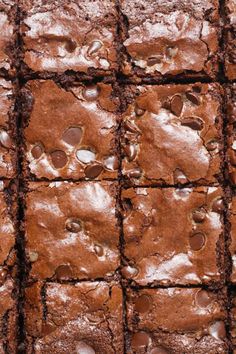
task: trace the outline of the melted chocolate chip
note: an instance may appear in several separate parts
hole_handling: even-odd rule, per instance
[[[226,332],[225,325],[223,321],[217,321],[211,325],[209,329],[209,332],[211,336],[219,340],[220,339],[224,339],[226,336]]]
[[[99,50],[102,46],[102,42],[95,40],[97,41],[93,41],[90,45],[87,52],[89,56],[92,56],[94,54],[99,51]]]
[[[10,149],[12,146],[12,141],[9,135],[5,130],[1,129],[0,132],[0,142],[2,146],[8,149]]]
[[[86,164],[89,163],[93,162],[96,158],[96,157],[95,153],[89,150],[81,149],[82,150],[77,150],[76,155],[77,159],[81,162]]]
[[[173,114],[177,116],[180,116],[181,113],[183,108],[183,101],[181,95],[178,94],[173,96],[170,102],[170,109]]]
[[[63,133],[62,137],[63,141],[64,141],[68,144],[72,146],[74,146],[80,143],[82,137],[82,133],[83,133],[81,128],[79,127],[70,127]]]
[[[61,266],[57,267],[56,272],[55,270],[56,278],[59,280],[67,280],[72,278],[72,272],[70,266],[66,265],[59,265]]]
[[[82,229],[81,223],[79,219],[74,218],[70,218],[66,220],[65,226],[68,231],[73,233],[77,233],[81,231]]]
[[[192,217],[194,221],[194,222],[198,223],[202,223],[205,220],[206,216],[206,212],[202,207],[201,209],[197,209],[193,211],[192,216]]]
[[[222,212],[224,209],[224,203],[222,198],[219,198],[215,200],[212,205],[212,211],[216,212],[217,213],[222,213]]]
[[[135,311],[140,312],[138,313],[143,313],[148,312],[151,308],[152,304],[152,300],[150,296],[143,294],[145,295],[142,295],[136,300],[135,305]]]
[[[93,179],[99,176],[103,170],[103,166],[99,164],[95,163],[93,164],[92,164],[86,167],[84,171],[86,177],[92,179]]]
[[[130,277],[133,278],[138,275],[139,272],[137,268],[129,266],[125,266],[127,267],[123,267],[122,270],[122,274],[125,278],[129,279]]]
[[[184,184],[188,182],[188,180],[186,176],[184,174],[180,169],[176,169],[174,172],[174,182],[177,183]]]
[[[130,162],[134,160],[137,154],[138,149],[137,145],[133,144],[129,144],[124,147],[124,151],[128,161]]]
[[[194,130],[198,130],[196,131],[202,130],[204,125],[203,126],[203,122],[200,118],[196,117],[186,117],[181,120],[181,124],[182,126],[186,126]]]
[[[161,346],[156,346],[158,347],[154,347],[150,352],[150,354],[170,354],[170,353],[165,347]]]
[[[41,146],[43,145],[37,144],[32,148],[31,153],[34,159],[39,159],[43,153],[44,151],[43,147]]]
[[[51,153],[51,159],[52,163],[56,169],[63,168],[67,163],[67,156],[65,152],[61,150],[57,150]]]
[[[83,97],[88,101],[95,101],[99,96],[99,88],[97,86],[93,85],[94,86],[89,86],[84,89],[83,92]]]
[[[142,176],[142,172],[140,168],[134,168],[134,169],[129,171],[128,173],[128,177],[131,178],[140,178]]]
[[[192,102],[192,103],[196,105],[200,105],[200,99],[198,95],[193,92],[189,91],[187,91],[186,94],[187,99]]]
[[[189,240],[190,246],[193,251],[198,251],[203,248],[203,247],[205,244],[205,235],[203,233],[199,232],[195,233],[196,234],[191,235]]]
[[[148,346],[150,341],[150,336],[145,332],[141,331],[139,332],[138,332],[133,335],[131,343],[133,348],[137,348],[146,347]]]
[[[203,290],[201,290],[197,292],[195,299],[197,305],[203,308],[208,307],[212,302],[212,298],[207,291]]]
[[[2,267],[0,267],[0,284],[2,285],[6,279],[7,275],[7,270]]]
[[[38,253],[34,251],[30,251],[29,254],[29,259],[31,263],[33,263],[37,261],[38,259]]]
[[[75,42],[73,39],[68,39],[66,42],[65,46],[66,50],[70,53],[74,52],[77,46],[76,40]]]
[[[104,253],[102,246],[98,245],[95,245],[94,248],[94,250],[98,257],[102,257]]]
[[[156,55],[158,56],[148,58],[147,63],[148,66],[153,66],[157,64],[160,64],[162,60],[162,56],[160,55]]]
[[[76,346],[76,353],[79,354],[96,354],[95,350],[89,345],[82,341],[80,341]]]
[[[206,143],[206,147],[208,151],[213,151],[218,148],[218,142],[216,140],[212,140]]]
[[[117,157],[115,156],[111,156],[107,157],[104,161],[104,164],[107,169],[112,170],[113,170],[113,171],[118,169],[119,167],[119,162]]]

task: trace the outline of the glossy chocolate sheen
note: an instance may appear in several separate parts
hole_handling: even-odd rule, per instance
[[[123,14],[127,20],[127,26],[123,30],[123,44],[125,51],[123,66],[123,72],[128,75],[135,75],[139,77],[143,77],[152,76],[158,78],[162,78],[166,76],[175,76],[179,74],[215,77],[218,67],[218,32],[219,20],[218,9],[219,5],[217,0],[184,1],[154,0],[149,1],[139,0],[132,1],[128,0],[121,0],[121,9]]]
[[[200,185],[216,183],[221,175],[221,153],[223,148],[222,135],[221,98],[222,88],[217,84],[203,84],[198,83],[187,85],[143,86],[130,86],[127,90],[127,95],[133,97],[123,116],[123,123],[122,144],[124,158],[122,164],[123,175],[134,184],[139,185],[155,183],[173,185],[194,182]]]
[[[143,353],[160,354],[185,354],[190,353],[227,354],[226,335],[226,331],[224,321],[226,317],[226,313],[222,301],[212,292],[196,288],[183,289],[179,288],[170,288],[168,289],[147,289],[136,291],[128,291],[127,309],[128,319],[128,325],[130,332],[129,348],[128,353],[143,354]]]
[[[25,223],[27,260],[31,263],[30,277],[41,280],[51,278],[59,280],[78,279],[94,279],[113,275],[119,265],[119,230],[115,207],[116,203],[116,184],[109,182],[83,182],[76,184],[66,182],[38,183],[31,182],[29,186],[29,191],[26,197],[26,219]]]
[[[76,179],[92,179],[117,178],[118,161],[117,154],[116,132],[118,121],[118,115],[115,113],[117,108],[116,100],[112,96],[112,89],[111,85],[100,84],[87,86],[81,85],[75,86],[67,91],[59,87],[52,81],[35,81],[28,82],[27,88],[24,92],[25,98],[29,103],[29,116],[25,117],[25,128],[24,133],[26,141],[26,157],[28,164],[26,167],[32,175],[38,178],[58,179],[59,178],[67,179],[71,178]]]
[[[136,188],[122,191],[122,196],[124,220],[124,255],[128,263],[123,270],[123,276],[142,285],[152,284],[171,285],[182,284],[180,285],[210,283],[220,280],[220,272],[224,270],[217,267],[222,260],[221,255],[224,250],[222,241],[220,241],[223,230],[223,220],[221,215],[223,211],[222,189],[214,187],[199,187],[193,188],[175,189],[171,188],[159,189]]]
[[[43,353],[66,354],[70,353],[89,354],[123,354],[122,312],[122,291],[120,287],[116,282],[109,283],[102,282],[83,282],[72,285],[51,283],[46,285],[45,292],[45,301],[41,297],[41,289],[38,282],[26,290],[26,306],[25,310],[27,323],[26,324],[28,340],[33,346],[28,348],[27,354],[34,352],[36,354]],[[47,311],[46,318],[43,313],[43,301],[44,301]]]
[[[23,37],[25,54],[24,61],[30,69],[41,72],[46,71],[59,73],[68,70],[72,70],[86,73],[95,70],[98,74],[105,73],[110,73],[117,67],[116,50],[116,38],[117,16],[115,6],[115,2],[111,0],[98,0],[94,1],[90,0],[71,1],[67,0],[46,1],[30,0],[19,0],[20,6],[25,16],[21,26],[21,33]]]
[[[225,51],[224,55],[225,63],[224,61],[225,69],[225,73],[228,79],[232,80],[236,79],[236,4],[235,0],[226,0],[225,3],[226,24],[225,43]]]

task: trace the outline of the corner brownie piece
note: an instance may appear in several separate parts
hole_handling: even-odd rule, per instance
[[[94,279],[111,276],[119,266],[119,226],[116,217],[116,184],[109,182],[85,182],[77,183],[61,182],[43,183],[31,182],[29,186],[29,190],[26,196],[25,226],[26,242],[26,251],[29,263],[31,261],[30,277],[40,280],[50,278],[61,280],[76,279]]]
[[[15,144],[14,140],[16,133],[16,127],[14,115],[14,96],[12,84],[4,79],[0,77],[0,108],[1,112],[0,117],[0,178],[13,178],[16,173],[16,161]]]
[[[122,291],[120,287],[116,282],[108,283],[102,282],[84,282],[73,284],[61,284],[51,283],[46,285],[42,291],[40,284],[36,284],[26,289],[26,304],[25,308],[26,328],[28,340],[28,347],[27,354],[49,353],[60,354],[76,353],[81,354],[123,354],[122,296]]]
[[[122,144],[124,157],[122,165],[123,175],[132,183],[136,185],[150,185],[154,183],[160,185],[165,184],[169,185],[184,184],[190,182],[194,182],[200,185],[217,183],[221,176],[221,153],[223,149],[222,134],[222,126],[221,101],[222,88],[217,84],[197,84],[154,86],[130,86],[126,91],[126,96],[129,104],[123,116],[123,123]]]
[[[158,189],[152,188],[133,188],[122,191],[124,239],[124,254],[127,264],[122,271],[125,277],[141,285],[173,285],[210,284],[220,281],[220,274],[224,272],[224,265],[223,260],[224,252],[222,211],[224,207],[222,197],[222,189],[214,187],[199,187],[197,188],[185,188],[181,189],[167,188]]]
[[[27,83],[26,88],[22,90],[23,102],[25,109],[24,131],[26,152],[26,168],[35,178],[59,179],[91,179],[116,178],[118,166],[117,149],[117,135],[118,117],[116,113],[117,101],[113,94],[111,85],[102,84],[92,85],[86,85],[78,84],[67,90],[60,87],[52,81],[35,80]]]
[[[86,73],[90,75],[95,75],[110,74],[117,68],[116,49],[117,21],[117,14],[114,0],[78,0],[74,1],[68,0],[45,1],[41,0],[20,0],[19,3],[24,16],[21,26],[21,33],[23,37],[24,61],[29,68],[35,71],[41,72],[46,71],[59,73],[71,70]]]
[[[225,50],[224,54],[225,66],[225,73],[228,79],[232,80],[236,79],[236,4],[235,0],[226,0],[225,3],[226,24],[225,33]]]
[[[152,0],[148,1],[142,0],[121,0],[121,9],[123,16],[123,45],[124,49],[123,62],[123,73],[138,79],[150,77],[159,80],[180,76],[185,78],[194,77],[215,77],[218,69],[218,55],[219,47],[218,43],[219,21],[219,5],[218,0],[181,1],[177,0]]]
[[[226,315],[224,299],[220,294],[197,288],[171,288],[167,289],[147,289],[135,291],[128,290],[127,310],[130,341],[128,353],[142,354],[146,353],[155,354],[188,354],[192,353],[201,354],[224,354],[228,353],[225,324]]]

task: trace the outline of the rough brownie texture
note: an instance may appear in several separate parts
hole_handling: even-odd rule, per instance
[[[116,203],[116,184],[111,182],[87,182],[81,183],[53,182],[49,184],[33,182],[29,184],[29,191],[26,198],[26,218],[25,222],[26,244],[26,251],[28,259],[31,263],[30,276],[36,279],[52,278],[61,280],[76,279],[93,279],[111,276],[119,266],[119,230],[115,207]]]
[[[0,108],[1,112],[0,117],[0,178],[13,178],[16,174],[16,165],[15,144],[15,140],[16,128],[14,114],[14,96],[12,84],[4,79],[0,77]]]
[[[136,185],[150,185],[154,183],[173,185],[194,182],[200,185],[216,183],[221,177],[222,128],[221,105],[222,88],[217,84],[197,84],[181,85],[149,86],[128,87],[126,94],[128,105],[123,117],[123,126],[122,143],[124,158],[122,164],[123,175],[132,183]]]
[[[52,81],[41,81],[35,80],[27,83],[23,91],[25,110],[25,131],[24,129],[26,156],[25,166],[27,171],[36,178],[59,179],[90,179],[117,178],[118,161],[117,136],[118,115],[116,114],[117,102],[113,94],[111,85],[100,84],[86,85],[79,84],[67,90],[60,87]]]
[[[47,353],[51,352],[57,354],[77,353],[82,354],[123,354],[122,302],[122,292],[120,287],[117,283],[113,282],[109,284],[104,282],[81,282],[73,285],[50,283],[43,290],[43,297],[39,282],[26,289],[26,324],[28,339],[28,348],[27,353]]]
[[[232,184],[232,185],[236,185],[236,146],[235,142],[236,138],[236,129],[235,131],[236,125],[235,126],[236,120],[236,84],[233,84],[226,87],[226,96],[227,104],[226,108],[227,118],[227,148],[228,146],[227,154],[228,170],[229,174],[229,178]]]
[[[69,70],[86,73],[93,75],[110,74],[117,68],[116,49],[117,17],[117,13],[115,7],[115,1],[109,0],[82,0],[78,1],[60,0],[53,1],[33,0],[20,0],[20,6],[24,16],[21,26],[21,32],[23,39],[24,61],[27,66],[34,71],[41,72],[46,71],[59,73]]]
[[[164,78],[172,77],[176,78],[179,76],[186,77],[215,77],[218,69],[218,31],[219,23],[218,6],[218,1],[214,0],[203,0],[191,2],[184,0],[165,1],[161,0],[142,1],[136,0],[132,1],[126,0],[121,0],[121,11],[124,18],[123,37],[123,43],[124,51],[122,67],[124,74],[140,78],[155,78],[161,80]]]
[[[230,331],[232,343],[234,347],[234,349],[233,354],[235,354],[236,352],[236,292],[235,287],[233,290],[232,288],[230,293],[231,305],[231,313],[230,311],[231,319],[231,325],[230,327],[231,331]]]
[[[123,269],[124,276],[142,285],[157,283],[161,285],[210,283],[219,280],[222,269],[223,241],[221,237],[223,230],[223,220],[221,214],[224,208],[221,189],[214,187],[197,187],[199,188],[172,189],[174,188],[157,189],[139,188],[122,191],[122,196],[124,220],[124,236],[125,244],[124,249],[125,257],[128,262],[127,266]]]
[[[155,354],[187,354],[192,353],[201,354],[206,353],[210,354],[227,353],[226,332],[224,322],[226,315],[224,300],[220,294],[197,288],[182,289],[180,288],[170,288],[168,289],[148,289],[128,292],[128,304],[127,309],[130,334],[129,348],[128,353],[142,354],[146,353]]]
[[[225,33],[225,51],[224,55],[225,63],[225,73],[228,79],[232,80],[236,79],[236,4],[235,0],[226,0],[225,3],[226,26]]]

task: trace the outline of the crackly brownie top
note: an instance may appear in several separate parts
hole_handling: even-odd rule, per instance
[[[26,156],[29,166],[29,171],[38,178],[45,177],[49,179],[63,178],[64,179],[72,178],[76,179],[83,178],[91,179],[98,178],[113,178],[117,176],[118,163],[117,156],[116,131],[117,127],[116,102],[112,95],[112,89],[110,85],[101,84],[85,86],[81,85],[76,86],[67,91],[59,87],[52,81],[39,81],[35,80],[28,83],[25,95],[27,102],[30,102],[29,112],[24,119],[27,126],[24,132],[25,136],[27,149]]]
[[[225,25],[226,31],[225,30],[226,35],[224,40],[225,48],[224,52],[225,66],[225,73],[228,78],[228,79],[232,80],[236,78],[236,2],[233,0],[226,0],[225,3],[226,27]]]
[[[90,69],[111,70],[116,67],[115,37],[116,35],[116,17],[115,2],[110,0],[98,0],[94,1],[90,0],[71,1],[57,0],[56,1],[20,0],[20,5],[25,14],[25,17],[21,27],[21,31],[23,35],[25,54],[25,63],[32,69],[36,71],[47,71],[62,72],[68,69],[78,71],[86,72]]]
[[[0,34],[1,32],[0,39],[0,69],[10,70],[11,66],[11,52],[13,51],[14,33],[14,15],[15,11],[13,9],[17,2],[13,1],[7,1],[2,0],[1,2],[0,0]]]
[[[220,174],[220,170],[222,143],[221,129],[222,123],[220,108],[221,100],[221,87],[217,84],[197,84],[185,85],[145,86],[131,87],[126,91],[130,101],[123,117],[123,129],[122,144],[125,157],[122,164],[123,174],[135,184],[139,185],[157,183],[175,184],[179,183],[196,182],[200,184],[215,183]]]
[[[210,354],[226,353],[226,346],[224,342],[226,335],[226,330],[223,322],[226,316],[222,299],[212,292],[205,290],[194,288],[185,289],[177,288],[171,288],[167,289],[148,289],[136,291],[128,291],[127,309],[130,334],[130,353],[171,354],[196,353],[202,354],[206,352]]]
[[[83,282],[72,285],[59,284],[51,283],[46,286],[44,302],[47,309],[46,319],[43,315],[42,306],[40,307],[39,302],[42,301],[36,284],[30,288],[26,289],[26,310],[27,332],[28,336],[37,337],[33,344],[35,353],[49,352],[51,351],[56,354],[81,353],[85,354],[117,354],[123,352],[122,313],[122,291],[119,285],[115,283],[107,283],[102,282]]]
[[[229,173],[229,177],[232,184],[235,185],[236,183],[236,124],[235,126],[236,120],[236,84],[233,84],[226,87],[226,91],[227,105],[226,104],[227,112],[227,142],[228,146],[227,153],[227,158]]]
[[[127,38],[124,41],[124,45],[130,57],[131,65],[136,65],[137,68],[144,70],[146,74],[169,75],[183,74],[187,71],[192,74],[202,73],[203,75],[212,76],[217,69],[218,31],[216,25],[218,17],[218,1],[163,1],[135,1],[121,0],[122,10],[127,19],[128,27],[126,31]],[[124,66],[124,71],[128,74],[132,73],[132,69],[127,62]]]
[[[124,250],[125,258],[129,262],[122,272],[125,277],[133,280],[142,285],[155,283],[162,284],[191,284],[206,283],[219,280],[219,270],[217,266],[220,257],[219,238],[223,230],[221,214],[223,210],[222,190],[214,187],[199,187],[194,189],[188,188],[180,189],[166,188],[162,189],[144,188],[129,189],[122,191],[122,198],[124,218],[124,237],[125,241]]]
[[[25,222],[26,240],[26,252],[31,265],[30,276],[37,279],[54,278],[62,280],[85,278],[92,279],[112,275],[119,265],[119,229],[115,214],[116,194],[116,185],[110,182],[83,182],[76,184],[65,182],[52,182],[50,185],[31,182],[29,186],[29,191],[26,197],[26,218]]]

